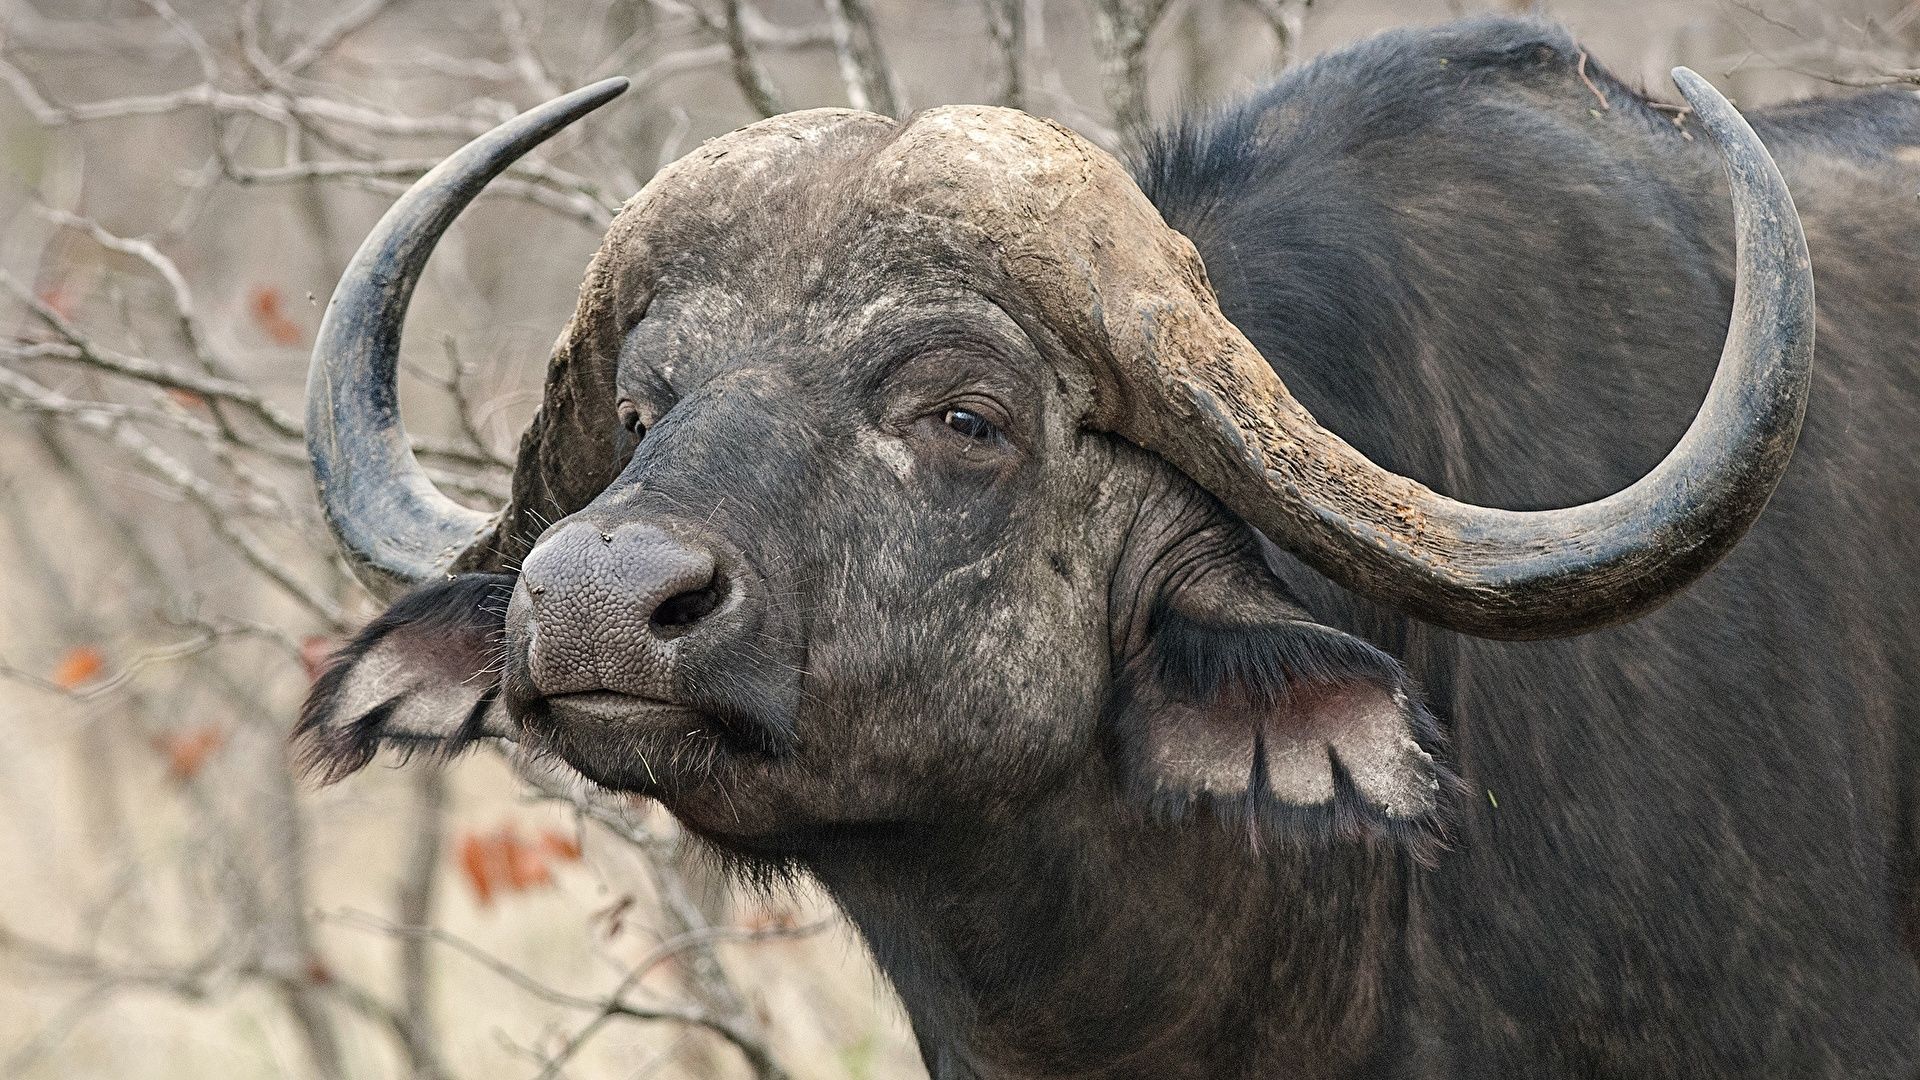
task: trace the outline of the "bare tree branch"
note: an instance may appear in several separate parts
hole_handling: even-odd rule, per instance
[[[506,117],[505,109],[494,110],[491,116],[466,118],[450,116],[408,117],[315,96],[293,96],[282,93],[238,94],[204,83],[172,91],[110,99],[72,105],[57,105],[46,99],[20,69],[8,61],[0,60],[0,79],[6,80],[41,125],[55,127],[136,116],[160,116],[196,107],[226,113],[251,115],[282,123],[311,119],[384,135],[474,137]]]
[[[736,1048],[753,1069],[758,1080],[786,1080],[787,1075],[764,1042],[731,1019],[692,1006],[676,1005],[650,1005],[633,1002],[626,995],[632,984],[624,980],[617,992],[598,999],[553,988],[460,936],[435,926],[404,926],[361,913],[345,913],[339,921],[376,930],[396,936],[415,936],[451,948],[530,996],[553,1005],[593,1012],[607,1017],[643,1021],[668,1021],[702,1028],[716,1034]]]
[[[244,382],[144,358],[98,345],[58,311],[4,270],[0,270],[0,286],[13,294],[39,320],[65,341],[0,345],[0,359],[23,360],[50,360],[82,364],[166,389],[183,391],[211,401],[230,403],[256,416],[274,435],[297,440],[305,438],[303,426]],[[463,465],[490,467],[501,464],[490,452],[443,440],[417,436],[412,439],[416,453]]]
[[[702,7],[673,0],[652,0],[649,6],[695,26],[721,41],[718,45],[675,50],[651,62],[633,81],[644,86],[659,77],[728,60],[730,51],[726,43],[729,20],[725,14],[715,16]],[[794,50],[833,46],[834,36],[829,24],[789,27],[771,23],[750,6],[741,5],[739,21],[743,38],[751,49]],[[658,38],[657,29],[649,27],[633,33],[594,68],[593,79],[627,71]]]
[[[524,11],[516,0],[497,0],[501,30],[511,50],[512,63],[522,82],[542,100],[554,98],[564,92],[538,54]]]
[[[287,56],[279,68],[288,75],[299,74],[316,62],[334,51],[345,39],[371,23],[391,5],[392,0],[363,0],[342,12]]]
[[[1146,51],[1152,32],[1167,9],[1169,0],[1095,0],[1093,7],[1096,46],[1115,127],[1124,138],[1136,138],[1145,131],[1148,123]]]
[[[227,401],[254,415],[274,433],[289,438],[304,437],[301,424],[244,383],[126,354],[97,345],[54,307],[32,292],[9,273],[0,269],[0,286],[11,292],[33,315],[65,341],[66,347],[28,346],[11,351],[18,358],[69,360],[82,363],[169,389],[182,390],[212,400]],[[183,326],[189,316],[181,315]]]
[[[825,0],[843,81],[853,108],[874,111],[890,117],[904,116],[906,107],[903,93],[885,58],[871,12],[863,0]]]
[[[1025,108],[1027,90],[1027,0],[982,0],[989,37],[1000,58],[1001,81],[994,93],[994,100],[1002,105],[1013,108]]]
[[[0,656],[0,676],[32,687],[47,693],[82,701],[99,699],[120,690],[144,669],[157,665],[179,661],[199,654],[214,646],[223,635],[210,629],[182,642],[147,650],[133,656],[117,672],[77,687],[64,686],[12,665]]]
[[[761,117],[771,117],[785,111],[778,93],[755,53],[744,25],[744,0],[722,0],[724,16],[724,32],[735,79],[748,103]]]
[[[438,873],[444,846],[446,792],[446,768],[440,761],[421,762],[412,775],[410,786],[413,798],[412,819],[408,831],[410,847],[395,901],[396,920],[400,925],[425,926],[435,923]],[[432,1080],[438,1066],[440,1042],[433,1001],[432,958],[423,938],[405,935],[398,940],[398,966],[404,1038],[416,1080]]]
[[[6,1076],[19,1075],[90,1013],[120,993],[143,990],[167,993],[189,1002],[209,1002],[223,995],[235,981],[262,980],[277,984],[281,979],[244,952],[237,941],[223,941],[199,960],[177,964],[123,963],[34,941],[0,924],[0,956],[11,955],[52,976],[86,983],[88,987],[42,1030],[40,1036],[13,1053],[0,1069]],[[332,973],[319,991],[335,998],[355,1012],[389,1030],[405,1046],[400,1018],[370,991]],[[417,1074],[432,1080],[451,1080],[443,1064],[432,1060]]]
[[[1314,0],[1242,0],[1267,22],[1274,35],[1276,43],[1276,68],[1286,68],[1295,62],[1304,30],[1305,18]]]
[[[153,55],[178,52],[179,44],[160,31],[159,19],[134,17],[111,19],[50,18],[44,15],[28,0],[14,0],[5,7],[4,27],[13,48],[37,52],[91,54],[110,52]]]
[[[130,415],[124,408],[72,400],[0,367],[0,391],[17,406],[66,417],[75,424],[107,438],[125,450],[150,473],[196,504],[205,514],[212,528],[230,543],[247,562],[331,628],[342,629],[347,625],[342,611],[334,601],[295,577],[285,566],[283,560],[233,518],[233,497],[154,443],[129,422]],[[271,517],[280,510],[273,504],[250,500],[242,505],[256,513]]]
[[[702,930],[685,932],[667,940],[632,967],[606,999],[610,1002],[618,1002],[656,968],[663,963],[693,949],[710,949],[713,944],[724,941],[747,942],[807,936],[824,930],[833,924],[829,920],[789,927],[772,927],[756,930],[728,927],[709,927]],[[608,1022],[620,1014],[604,1005],[597,1014],[574,1033],[560,1049],[548,1058],[536,1080],[550,1080],[560,1074],[560,1069],[588,1043]],[[759,1077],[779,1076],[756,1070]]]

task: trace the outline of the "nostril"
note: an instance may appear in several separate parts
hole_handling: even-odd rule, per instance
[[[725,581],[716,571],[705,584],[669,597],[656,608],[650,619],[650,625],[657,636],[668,639],[680,636],[693,630],[698,623],[719,608],[726,598]]]
[[[528,632],[538,621],[554,657],[578,660],[582,652],[629,653],[687,635],[713,619],[734,599],[736,583],[717,563],[714,553],[696,538],[682,539],[646,523],[574,524],[559,526],[537,544],[522,563],[520,581]]]

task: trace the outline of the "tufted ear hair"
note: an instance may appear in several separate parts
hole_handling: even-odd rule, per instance
[[[330,784],[368,765],[382,744],[396,745],[408,753],[423,750],[451,756],[482,737],[507,735],[504,708],[498,703],[499,665],[506,608],[516,578],[499,574],[469,574],[454,577],[408,592],[339,651],[310,691],[292,738],[301,769]]]
[[[1186,580],[1154,601],[1143,646],[1121,672],[1108,711],[1107,726],[1125,785],[1153,814],[1173,821],[1203,814],[1246,832],[1256,849],[1264,842],[1384,839],[1409,845],[1418,857],[1427,858],[1442,840],[1445,805],[1459,782],[1442,762],[1442,735],[1399,662],[1365,641],[1308,619],[1256,553],[1248,552]]]

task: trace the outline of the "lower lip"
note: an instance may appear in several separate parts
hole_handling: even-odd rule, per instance
[[[552,696],[546,699],[549,706],[566,714],[600,721],[655,721],[668,718],[682,718],[694,715],[694,711],[685,707],[653,699],[607,691],[593,691]]]

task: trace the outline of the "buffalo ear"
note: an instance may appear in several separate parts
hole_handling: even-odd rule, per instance
[[[1359,638],[1308,620],[1265,566],[1248,559],[1205,573],[1158,600],[1149,617],[1145,645],[1121,674],[1108,721],[1126,783],[1156,814],[1181,820],[1201,811],[1246,831],[1252,840],[1383,837],[1412,844],[1420,855],[1440,839],[1445,800],[1458,783],[1439,758],[1442,736],[1397,661]]]
[[[368,765],[382,743],[452,754],[483,736],[503,733],[503,709],[498,703],[499,660],[507,605],[515,579],[511,575],[471,574],[451,578],[407,593],[338,652],[310,691],[292,736],[301,768],[329,784]]]

